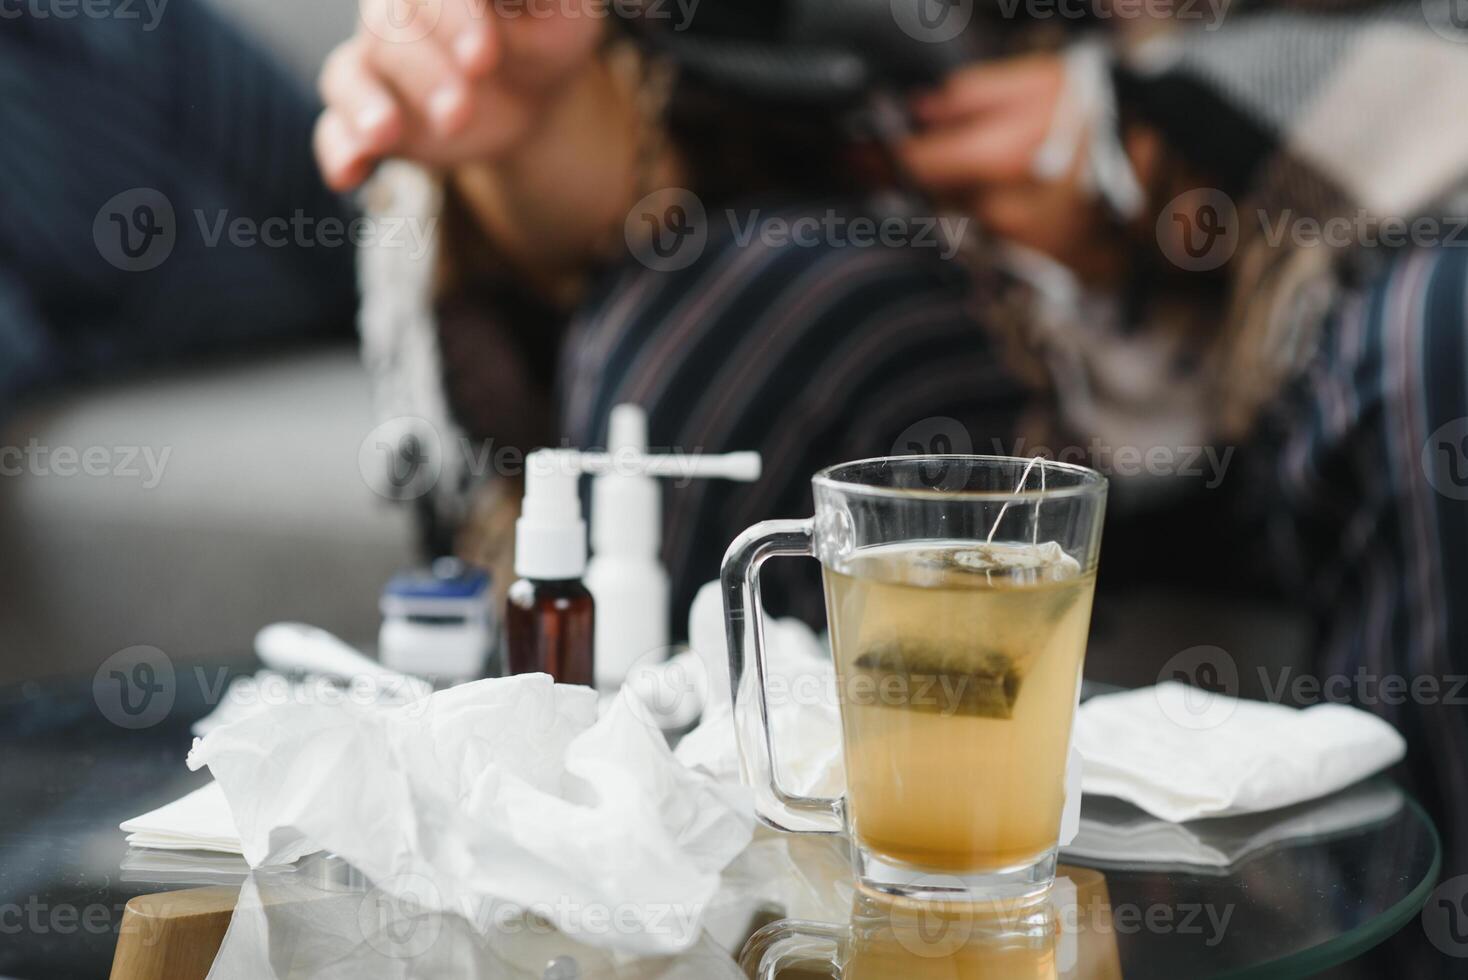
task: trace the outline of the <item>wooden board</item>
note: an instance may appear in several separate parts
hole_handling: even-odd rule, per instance
[[[214,886],[166,892],[135,897],[126,904],[110,976],[112,980],[204,980],[219,949],[232,916],[239,893],[239,888]]]

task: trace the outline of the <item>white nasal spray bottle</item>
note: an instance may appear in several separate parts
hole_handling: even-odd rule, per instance
[[[596,688],[605,691],[617,690],[638,658],[668,646],[669,578],[658,557],[661,541],[661,489],[656,478],[628,462],[628,457],[646,457],[646,415],[640,407],[624,403],[613,408],[610,418],[608,446],[611,468],[593,478],[591,487],[592,555],[584,579],[600,611],[594,630],[597,653],[595,668]]]
[[[598,690],[616,691],[639,659],[664,660],[669,642],[669,577],[660,560],[662,511],[659,478],[722,478],[752,482],[760,476],[760,454],[747,452],[718,455],[647,454],[647,416],[639,406],[624,403],[611,410],[607,453],[581,453],[582,469],[593,474],[591,498],[591,538],[593,554],[583,580],[595,599],[595,677]]]

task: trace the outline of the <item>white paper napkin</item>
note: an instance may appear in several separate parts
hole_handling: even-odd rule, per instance
[[[800,619],[766,619],[767,666],[772,692],[769,702],[775,765],[783,789],[804,796],[839,796],[844,790],[840,723],[832,663],[820,638]],[[676,757],[686,765],[697,767],[725,782],[739,782],[740,770],[731,705],[727,647],[719,583],[710,581],[698,592],[690,616],[690,643],[708,675],[710,695],[702,723],[679,742]],[[772,797],[767,787],[754,787],[755,806],[765,813]],[[786,822],[806,830],[799,817],[786,817]],[[745,683],[753,684],[752,672]]]
[[[188,765],[210,768],[229,803],[250,865],[274,864],[307,847],[337,853],[386,892],[442,912],[458,914],[486,934],[495,925],[486,911],[503,902],[529,908],[590,944],[645,954],[680,952],[697,940],[701,911],[717,888],[719,871],[748,844],[753,827],[748,794],[677,763],[657,726],[628,691],[599,720],[594,690],[554,684],[547,675],[536,674],[474,682],[401,706],[284,704],[217,729],[196,742]],[[587,924],[615,916],[618,930],[587,932]]]
[[[1083,786],[1085,792],[1121,798],[1164,820],[1179,822],[1205,817],[1266,811],[1321,797],[1350,785],[1399,761],[1405,753],[1405,741],[1388,723],[1360,709],[1338,704],[1315,705],[1304,710],[1212,694],[1177,682],[1167,682],[1154,687],[1095,697],[1081,706],[1076,722],[1076,744],[1085,758]]]
[[[165,850],[198,850],[237,855],[242,854],[242,846],[226,798],[217,783],[211,782],[173,802],[123,822],[119,828],[127,833],[127,844],[137,847]]]

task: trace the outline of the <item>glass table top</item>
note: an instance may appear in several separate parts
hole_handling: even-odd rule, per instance
[[[230,928],[211,976],[352,976],[684,977],[739,977],[771,949],[816,948],[788,974],[853,976],[889,975],[898,968],[914,976],[1176,977],[1304,977],[1349,960],[1398,932],[1422,931],[1415,921],[1436,881],[1441,857],[1437,832],[1416,803],[1383,776],[1316,802],[1262,815],[1172,826],[1115,800],[1087,798],[1080,837],[1062,856],[1063,876],[1050,910],[990,929],[981,916],[963,920],[961,934],[940,916],[917,919],[918,951],[901,941],[904,910],[874,909],[854,889],[842,840],[763,833],[727,870],[698,944],[680,958],[637,960],[576,943],[533,920],[499,920],[489,941],[465,919],[404,907],[333,858],[311,857],[292,871],[249,871],[237,857],[129,850],[117,823],[173,799],[208,779],[184,769],[191,719],[205,715],[214,681],[179,685],[173,712],[152,727],[129,732],[100,714],[87,680],[0,687],[0,976],[15,977],[105,977],[128,943],[157,938],[119,927],[130,898],[177,911],[196,901],[222,909]],[[963,964],[990,957],[1009,965],[1001,972],[971,973]],[[931,956],[935,941],[958,943],[956,955]]]

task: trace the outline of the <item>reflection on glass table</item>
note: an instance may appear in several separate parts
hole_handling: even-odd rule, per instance
[[[805,971],[847,980],[979,978],[1073,978],[1089,980],[1118,980],[1122,975],[1104,875],[1100,871],[1062,866],[1047,899],[1026,906],[1005,902],[966,905],[962,903],[927,904],[862,893],[855,896],[847,925],[784,919],[762,929],[746,943],[739,960],[746,976],[773,979]]]
[[[1419,913],[1437,877],[1441,853],[1437,833],[1418,805],[1386,778],[1377,778],[1318,801],[1266,814],[1170,824],[1114,799],[1087,798],[1080,836],[1063,854],[1063,875],[1046,916],[1024,919],[975,908],[948,919],[930,908],[903,926],[902,909],[885,912],[886,941],[871,928],[872,902],[855,904],[848,919],[830,916],[770,925],[744,952],[750,975],[777,977],[786,966],[845,978],[870,976],[866,964],[877,958],[913,977],[1009,976],[1070,978],[1279,977],[1309,976],[1355,957],[1393,935]],[[958,943],[958,954],[934,964],[930,954],[945,942]],[[1004,969],[980,969],[985,962],[1008,964]],[[904,936],[927,937],[921,942],[902,942]]]
[[[1383,778],[1312,803],[1274,814],[1169,825],[1112,800],[1087,800],[1084,828],[1050,897],[1039,907],[934,907],[872,899],[856,888],[841,839],[762,835],[726,872],[697,944],[679,957],[638,959],[572,942],[532,912],[494,903],[444,914],[391,895],[336,859],[317,854],[293,868],[244,872],[236,860],[132,851],[124,863],[125,877],[214,885],[196,890],[172,890],[134,902],[119,942],[113,977],[145,976],[172,942],[183,941],[173,922],[193,919],[192,902],[203,902],[228,929],[208,974],[213,979],[276,977],[427,977],[472,975],[534,978],[803,976],[878,977],[1040,977],[1073,980],[1152,977],[1306,976],[1356,955],[1391,935],[1416,915],[1437,876],[1438,837],[1416,803]],[[618,909],[612,906],[572,910],[591,929],[619,929]],[[668,908],[669,925],[692,910]],[[218,902],[239,888],[233,911]]]
[[[1326,798],[1270,812],[1180,823],[1160,820],[1123,801],[1102,797],[1087,799],[1076,839],[1064,849],[1069,860],[1102,869],[1168,871],[1226,876],[1275,849],[1302,842],[1323,843],[1333,838],[1355,836],[1391,821],[1407,805],[1405,794],[1392,782],[1376,778],[1348,788]]]

